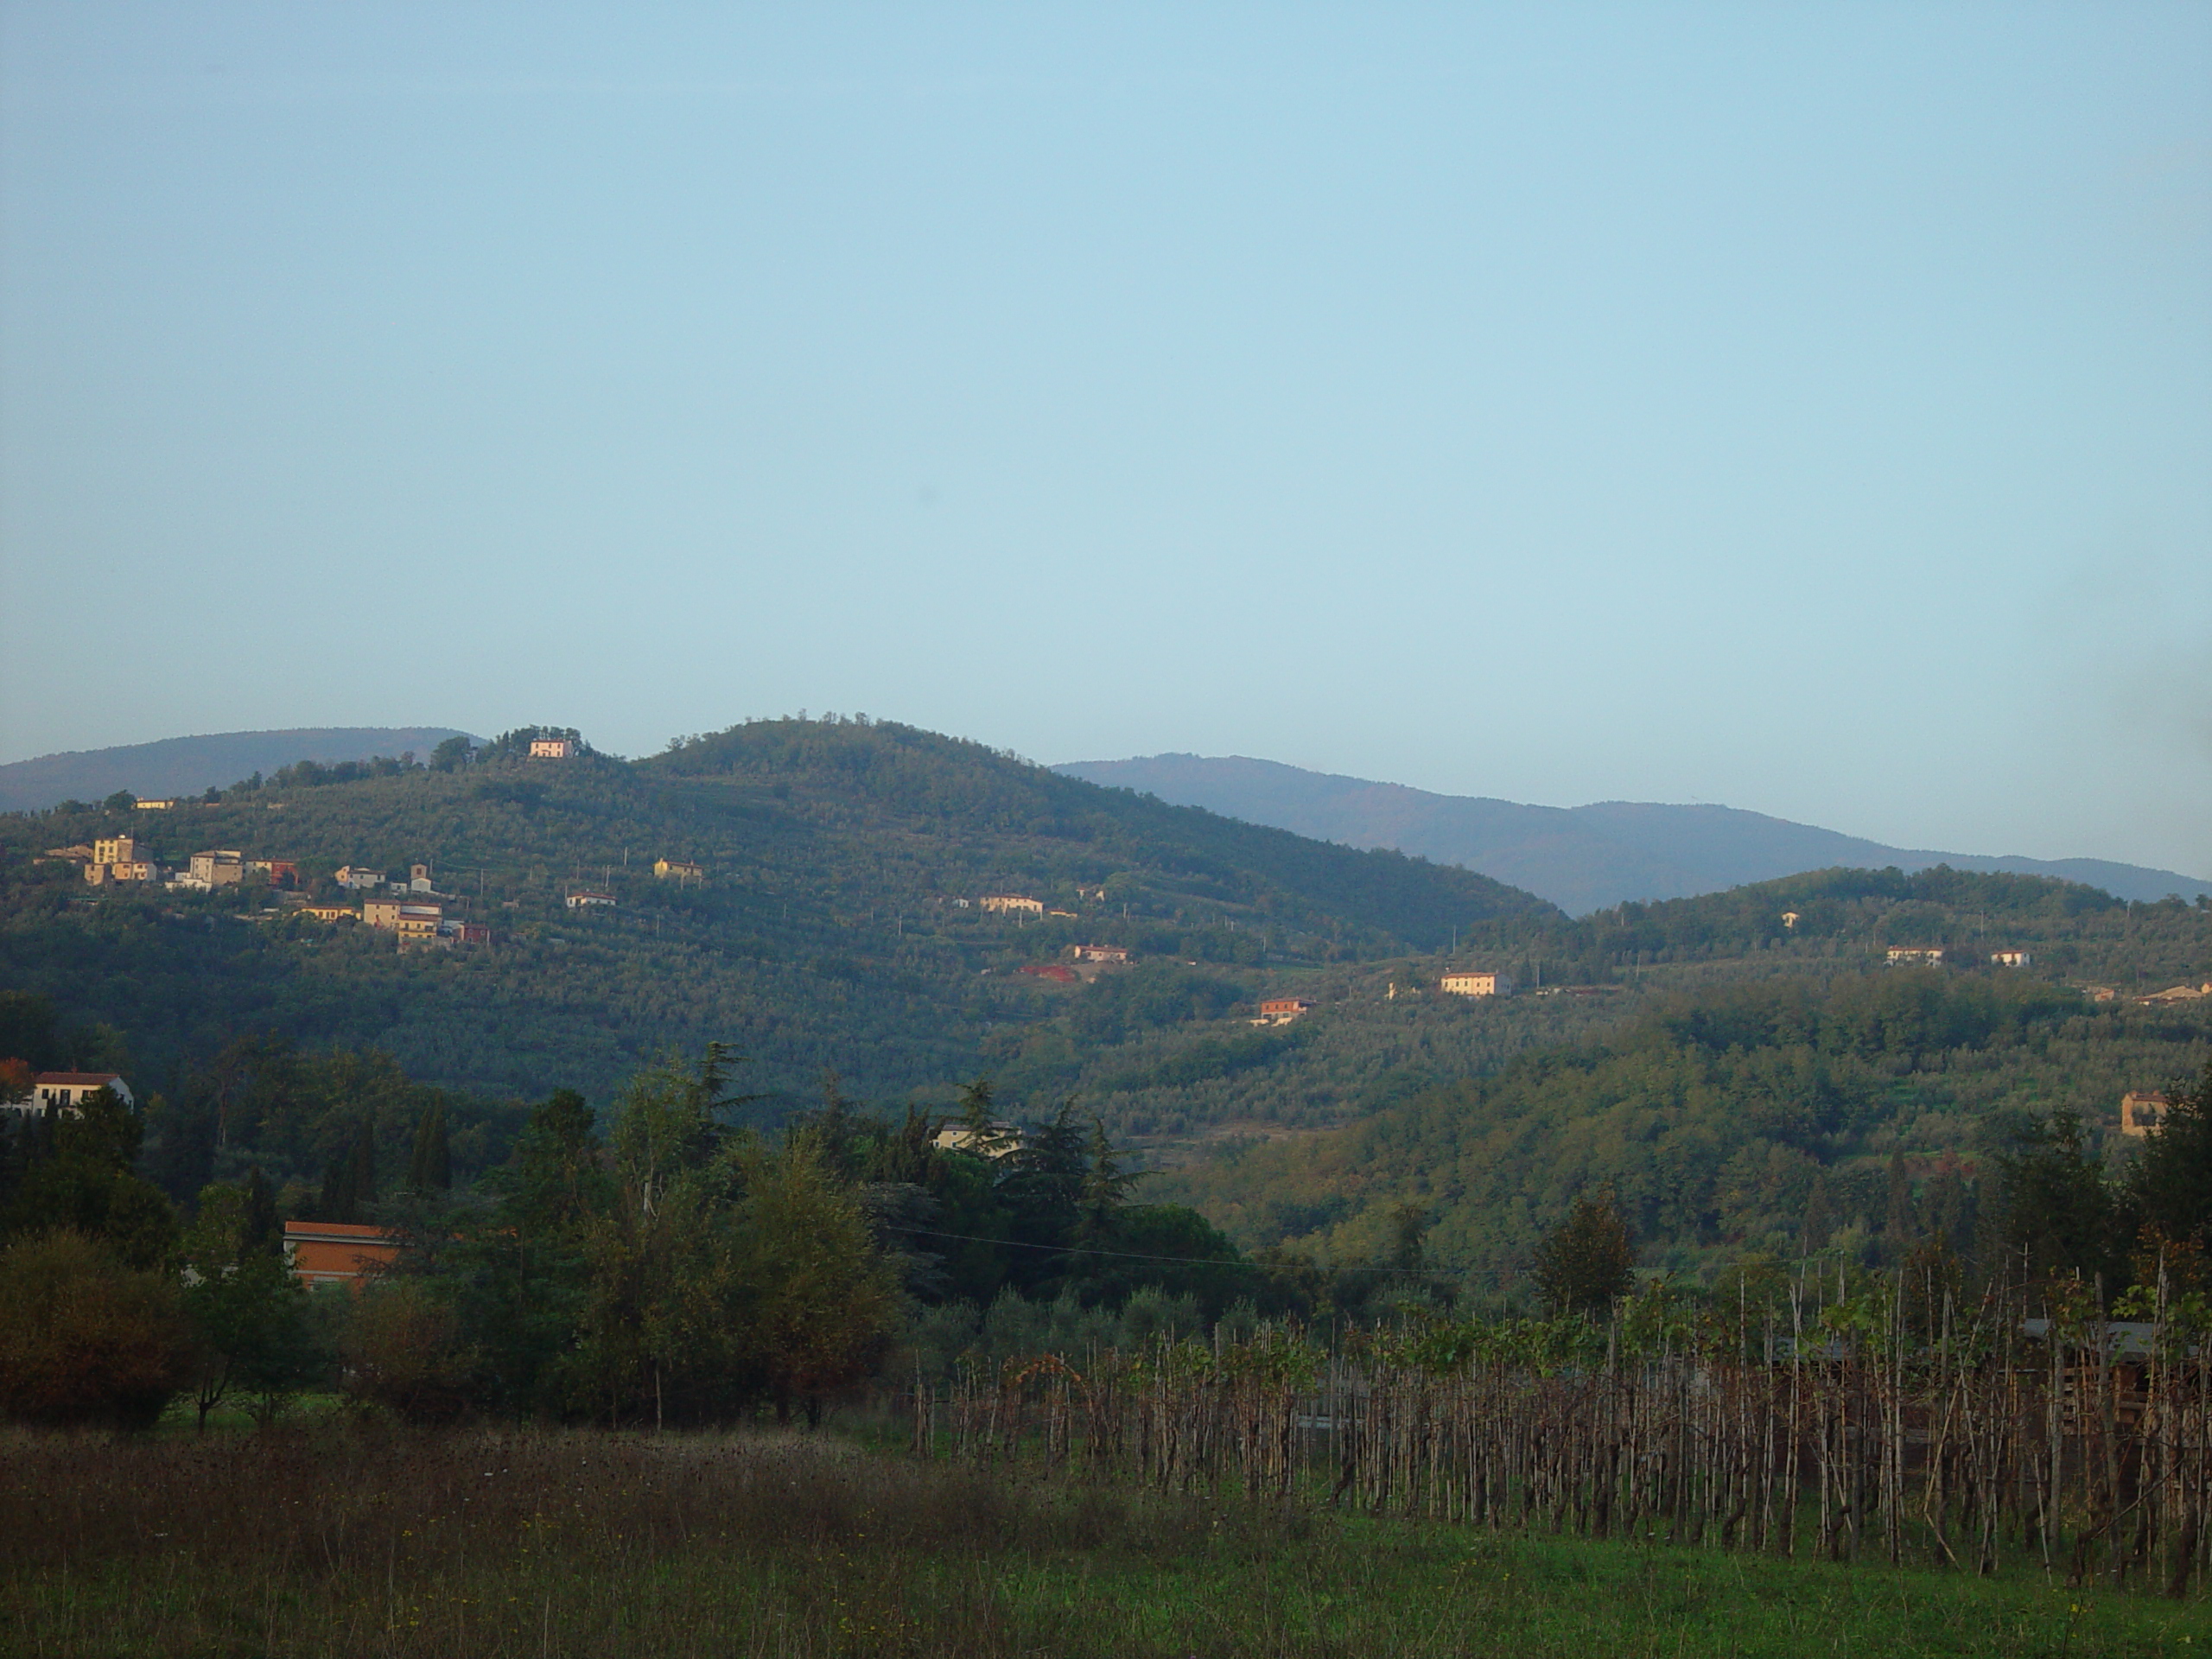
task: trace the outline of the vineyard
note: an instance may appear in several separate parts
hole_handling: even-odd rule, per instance
[[[2205,1297],[2158,1291],[2139,1321],[2102,1319],[2092,1286],[2073,1282],[2035,1300],[1996,1293],[1965,1307],[1934,1275],[1901,1273],[1859,1289],[1801,1281],[1760,1308],[1745,1294],[1733,1318],[1675,1309],[1662,1291],[1628,1303],[1609,1325],[1574,1320],[1424,1321],[1323,1349],[1291,1329],[1264,1326],[1243,1341],[1160,1343],[1144,1353],[1043,1357],[906,1396],[917,1454],[1116,1474],[1174,1491],[1235,1486],[1256,1497],[1535,1534],[1630,1540],[1847,1561],[1937,1564],[1990,1575],[2017,1552],[2066,1580],[2188,1594],[2212,1550],[2212,1376],[2206,1366]]]

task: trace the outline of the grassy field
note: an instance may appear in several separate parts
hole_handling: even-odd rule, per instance
[[[1989,1580],[1880,1566],[1854,1568],[1630,1545],[1496,1538],[1465,1529],[1365,1521],[1102,1486],[1040,1484],[994,1469],[912,1464],[832,1438],[461,1433],[427,1437],[322,1424],[290,1431],[137,1440],[19,1435],[0,1440],[0,1649],[12,1655],[218,1657],[770,1655],[993,1656],[1775,1655],[2193,1656],[2212,1652],[2212,1613],[2204,1604],[2064,1588],[2031,1573]]]

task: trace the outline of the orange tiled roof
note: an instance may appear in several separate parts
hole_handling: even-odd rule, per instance
[[[297,1275],[307,1284],[359,1281],[397,1261],[398,1243],[386,1230],[367,1224],[289,1221],[284,1226],[287,1255]]]

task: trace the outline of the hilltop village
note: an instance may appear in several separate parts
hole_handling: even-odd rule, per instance
[[[319,870],[309,861],[284,857],[251,857],[236,849],[208,849],[194,852],[182,864],[163,864],[149,854],[142,836],[122,835],[45,849],[41,860],[77,864],[88,886],[156,888],[175,893],[207,893],[226,889],[259,890],[274,901],[278,914],[295,914],[329,925],[353,924],[390,933],[401,944],[448,947],[491,944],[494,935],[488,921],[468,913],[474,901],[464,894],[440,890],[431,863],[414,862],[402,879],[382,868],[352,863]],[[569,762],[586,751],[577,737],[561,736],[529,739],[526,753],[532,762]],[[616,907],[617,895],[601,887],[576,885],[563,893],[566,907],[573,912]],[[656,877],[682,883],[704,880],[704,867],[693,860],[662,857],[652,866]],[[198,802],[180,798],[125,798],[133,811],[168,814],[188,812]]]

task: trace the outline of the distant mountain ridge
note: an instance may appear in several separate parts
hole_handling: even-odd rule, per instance
[[[1540,896],[1577,916],[1620,903],[1686,897],[1832,867],[1922,868],[1942,863],[1959,869],[2052,876],[2098,887],[2123,899],[2152,902],[2174,893],[2190,899],[2212,893],[2212,882],[2172,872],[2095,859],[2041,860],[1901,849],[1751,811],[1720,806],[1607,802],[1567,809],[1436,793],[1249,758],[1169,753],[1119,760],[1066,763],[1054,769],[1072,777],[1359,848],[1386,848],[1471,869]]]
[[[413,753],[422,760],[441,741],[461,733],[449,728],[300,728],[190,736],[90,751],[63,752],[0,766],[0,811],[38,810],[70,800],[97,801],[124,790],[145,798],[194,795],[308,759],[326,764]]]

